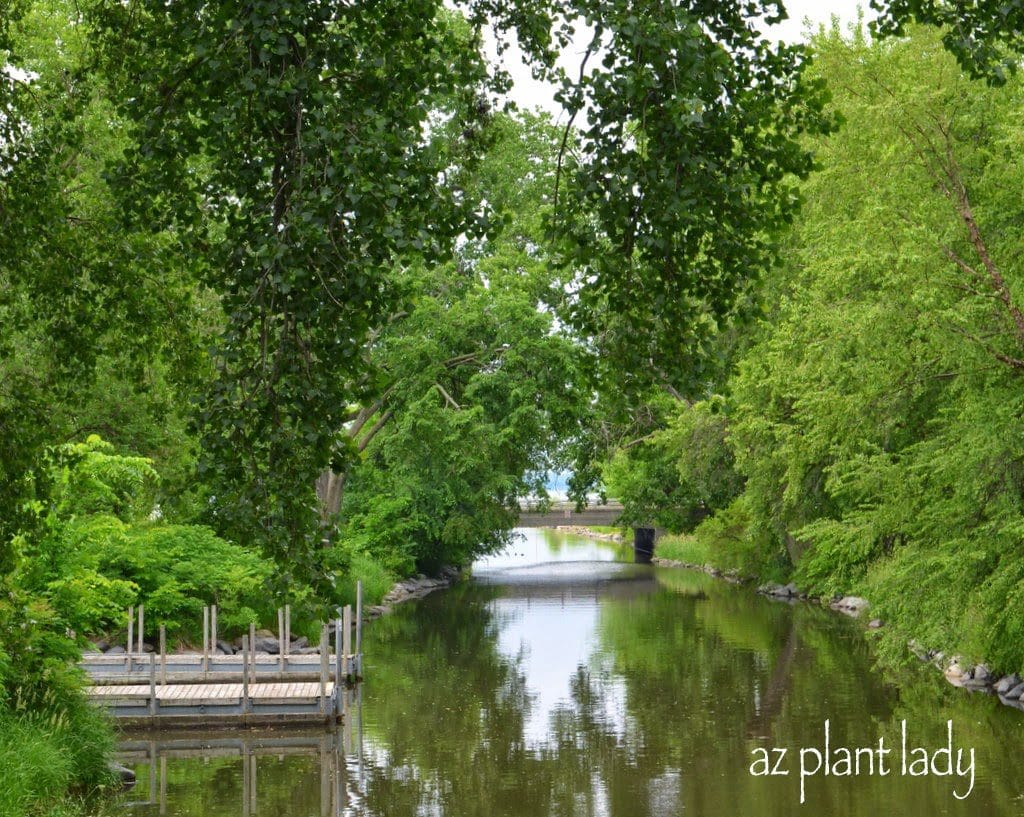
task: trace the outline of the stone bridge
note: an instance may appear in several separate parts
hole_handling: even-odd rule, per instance
[[[575,504],[567,501],[553,502],[546,511],[537,511],[536,504],[524,499],[520,504],[521,511],[517,527],[604,526],[615,526],[623,510],[621,503],[612,500],[605,504],[589,505],[580,512],[575,511]],[[648,528],[633,528],[633,544],[635,561],[639,563],[650,563],[654,553],[655,543],[658,533],[654,527]]]
[[[623,510],[622,505],[614,500],[604,505],[590,505],[580,512],[576,512],[574,503],[566,501],[553,502],[546,512],[536,511],[534,503],[522,502],[518,527],[595,526],[611,526],[616,523]]]

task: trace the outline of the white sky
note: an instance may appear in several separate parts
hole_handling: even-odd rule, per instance
[[[771,32],[779,39],[786,41],[804,40],[805,20],[815,29],[821,24],[828,24],[832,16],[836,15],[844,25],[856,20],[858,4],[866,9],[867,0],[783,0],[790,18],[778,25],[772,27]],[[551,113],[557,121],[561,112],[560,106],[554,101],[552,87],[534,80],[525,64],[518,48],[512,46],[504,56],[502,61],[513,77],[514,86],[510,96],[523,109],[541,108]],[[563,55],[561,65],[572,75],[578,74],[579,64],[587,44],[586,39],[580,38]],[[487,38],[486,49],[491,59],[496,59],[493,39]]]

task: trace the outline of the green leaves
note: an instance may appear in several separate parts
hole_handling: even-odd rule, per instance
[[[504,230],[463,244],[454,263],[412,267],[400,277],[406,307],[382,328],[372,350],[378,378],[371,399],[365,402],[347,431],[364,458],[347,472],[341,511],[344,538],[400,572],[466,562],[503,544],[518,515],[518,498],[542,488],[548,470],[562,468],[564,443],[578,433],[580,412],[590,396],[580,388],[579,349],[559,329],[552,314],[537,307],[558,285],[537,241],[559,135],[546,119],[525,115],[515,118],[497,114],[492,124],[490,153],[467,183],[467,195],[487,200]]]
[[[744,480],[735,472],[733,453],[726,444],[727,420],[718,401],[689,404],[662,399],[665,427],[628,442],[618,448],[602,470],[603,483],[608,493],[621,501],[624,507],[621,524],[638,527],[661,527],[673,532],[689,532],[706,517],[726,507],[742,490]]]
[[[566,79],[563,94],[572,112],[589,109],[591,122],[580,130],[579,161],[566,179],[551,226],[562,242],[565,261],[574,268],[577,293],[567,311],[574,323],[588,335],[602,335],[616,321],[628,322],[630,341],[607,348],[621,368],[686,387],[686,363],[695,344],[708,337],[702,322],[719,323],[737,311],[742,293],[776,258],[775,237],[796,211],[794,178],[805,178],[813,166],[811,155],[799,141],[801,134],[829,132],[831,121],[821,112],[827,97],[821,84],[804,76],[808,56],[803,48],[772,44],[758,36],[745,3],[650,3],[639,16],[633,6],[603,1],[591,4],[593,18],[600,21],[592,49],[603,49],[603,61],[574,86]]]
[[[204,258],[207,284],[221,297],[226,323],[214,356],[218,374],[201,401],[202,477],[216,488],[212,517],[220,529],[255,542],[307,578],[316,577],[316,554],[321,544],[312,483],[332,458],[333,440],[358,380],[368,373],[362,346],[394,301],[390,272],[409,252],[435,260],[445,255],[454,236],[471,228],[473,205],[458,194],[459,174],[479,148],[455,135],[476,125],[486,74],[467,27],[435,2],[335,5],[282,0],[269,0],[241,8],[201,2],[169,5],[142,1],[129,4],[97,3],[92,18],[101,31],[95,43],[104,66],[124,90],[122,108],[137,146],[118,170],[130,217],[173,230],[184,247]],[[449,121],[445,128],[430,128],[430,116]]]
[[[955,649],[1015,670],[1024,660],[1004,605],[1019,594],[1021,487],[1020,373],[1011,362],[1022,352],[1013,312],[1021,293],[1020,231],[1007,225],[1020,217],[1020,206],[1003,192],[1020,186],[1021,167],[1004,148],[1020,140],[1020,82],[993,89],[965,77],[934,33],[908,28],[906,41],[870,44],[860,35],[845,40],[837,30],[818,38],[816,66],[836,89],[836,102],[848,125],[819,147],[823,170],[802,186],[806,204],[788,245],[786,270],[770,280],[771,308],[758,342],[744,355],[732,384],[731,442],[746,482],[745,499],[753,514],[752,532],[787,550],[798,584],[824,594],[860,592],[889,626],[881,637],[891,655],[903,655],[908,637],[932,648]]]
[[[871,0],[871,8],[879,12],[879,17],[871,23],[872,30],[884,36],[903,36],[911,21],[943,28],[942,40],[945,46],[956,58],[958,63],[974,78],[983,78],[992,85],[1001,86],[1017,71],[1020,51],[1024,50],[1024,10],[1019,3],[1002,0],[982,0],[968,3],[962,2],[945,3],[934,0]]]
[[[133,521],[147,518],[154,510],[158,475],[149,459],[115,454],[113,446],[105,442],[97,435],[91,435],[84,443],[63,445],[56,453],[55,460],[60,473],[53,490],[57,511],[61,515],[74,516],[98,513],[109,513],[125,521]]]

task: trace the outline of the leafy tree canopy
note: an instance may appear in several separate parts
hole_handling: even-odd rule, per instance
[[[908,24],[912,22],[941,27],[943,44],[956,58],[959,64],[974,78],[984,78],[992,84],[1001,85],[1018,69],[1020,55],[1024,49],[1024,7],[1020,3],[999,0],[871,0],[871,8],[879,12],[879,17],[871,23],[873,31],[884,36],[906,36]]]
[[[573,116],[587,107],[591,118],[574,161],[562,161],[552,221],[578,294],[568,313],[590,335],[604,312],[631,315],[636,343],[616,347],[627,367],[670,366],[702,316],[708,326],[731,313],[745,282],[774,258],[774,232],[792,216],[796,201],[789,177],[806,175],[813,162],[798,140],[802,132],[824,130],[822,88],[804,80],[804,49],[771,44],[756,31],[756,15],[778,16],[776,3],[650,3],[641,8],[614,2],[467,4],[469,24],[433,1],[342,4],[273,0],[242,6],[194,1],[170,5],[136,0],[90,5],[96,48],[129,127],[130,142],[117,176],[128,220],[168,231],[202,263],[204,280],[221,298],[226,323],[215,351],[216,379],[201,401],[204,478],[214,486],[218,526],[259,542],[302,574],[313,575],[320,538],[312,487],[315,476],[347,455],[336,434],[368,371],[364,343],[393,311],[395,275],[418,257],[430,265],[444,259],[456,237],[485,227],[486,208],[463,188],[463,176],[487,142],[488,92],[502,86],[479,57],[479,29],[486,19],[505,32],[513,27],[541,72],[553,72],[553,55],[580,17],[594,28],[594,66],[576,79],[564,75],[562,95]]]

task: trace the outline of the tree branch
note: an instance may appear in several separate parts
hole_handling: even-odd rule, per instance
[[[374,437],[384,428],[393,415],[393,409],[389,409],[384,413],[374,425],[358,443],[358,450],[361,454],[366,448]]]
[[[440,383],[435,382],[434,386],[440,393],[451,407],[456,410],[461,410],[461,407],[451,396]]]
[[[382,406],[382,400],[378,400],[369,406],[361,407],[356,416],[354,423],[347,431],[349,437],[355,439],[366,423]]]
[[[977,336],[960,327],[953,325],[949,325],[950,329],[977,344],[983,348],[994,357],[1001,362],[1014,369],[1020,371],[1024,371],[1024,360],[1010,356],[997,350]]]
[[[565,152],[573,123],[582,105],[581,103],[570,115],[564,129],[562,138],[557,157],[555,181],[553,199],[553,212],[557,220],[558,214],[559,190]],[[586,64],[594,51],[599,40],[603,33],[603,29],[598,26],[590,43],[585,52],[581,62],[577,87],[582,86],[585,75]]]

